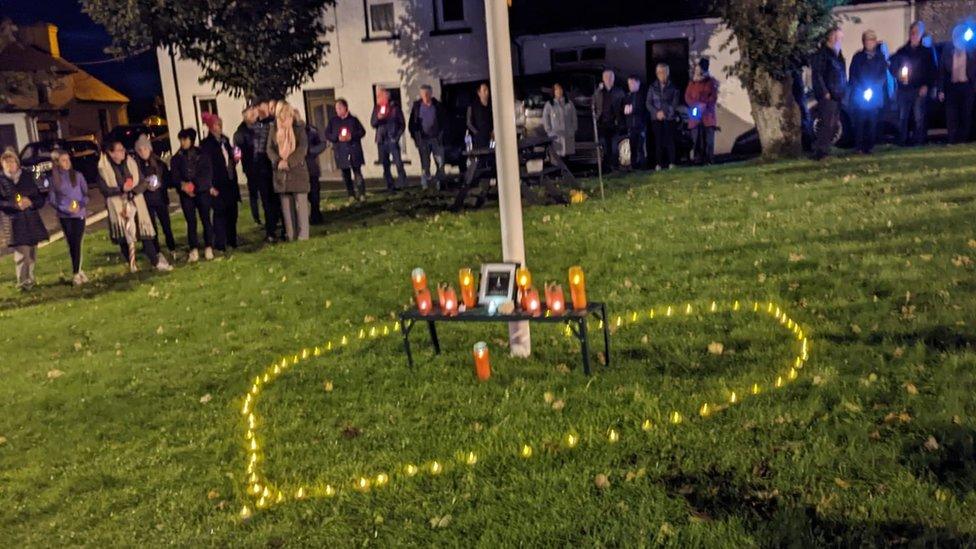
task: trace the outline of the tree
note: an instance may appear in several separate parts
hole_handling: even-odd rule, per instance
[[[281,98],[311,77],[324,62],[329,46],[323,37],[332,29],[324,20],[326,8],[334,6],[336,0],[281,0],[271,3],[259,0],[82,0],[83,9],[113,36],[112,53],[132,54],[151,49],[164,48],[198,64],[203,68],[202,82],[211,82],[218,91],[236,97],[266,96]]]
[[[810,55],[814,53],[829,29],[837,24],[837,17],[833,12],[834,8],[845,3],[845,0],[715,0],[716,11],[731,31],[730,40],[722,47],[731,48],[734,37],[738,61],[728,69],[729,76],[738,76],[749,95],[753,115],[762,146],[764,157],[797,156],[802,153],[802,128],[799,110],[792,93],[793,79],[798,78]]]

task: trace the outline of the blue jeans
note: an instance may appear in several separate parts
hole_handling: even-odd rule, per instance
[[[869,109],[855,108],[853,112],[853,119],[855,142],[855,148],[861,152],[866,153],[870,153],[875,145],[877,137],[877,128],[880,111],[877,109]]]
[[[694,141],[693,145],[694,151],[694,161],[697,163],[710,164],[714,161],[714,149],[715,127],[709,127],[699,123],[692,132]]]
[[[903,86],[897,90],[897,101],[899,116],[899,145],[915,144],[919,145],[925,142],[927,135],[926,113],[928,99],[927,95],[923,97],[919,97],[919,88]],[[914,121],[914,131],[910,143],[909,136],[910,121]]]
[[[379,153],[383,169],[384,177],[388,191],[406,187],[406,176],[400,148],[398,141],[387,141],[378,144]],[[396,166],[398,174],[398,184],[394,185],[391,169],[391,156],[393,162]]]
[[[444,162],[444,148],[440,138],[436,137],[420,137],[417,142],[418,152],[419,150],[422,173],[422,186],[426,188],[431,177],[430,170],[430,159],[432,155],[436,167],[435,179],[439,188],[444,176],[443,168]]]

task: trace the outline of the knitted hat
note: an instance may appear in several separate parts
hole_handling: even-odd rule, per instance
[[[215,124],[220,123],[222,124],[222,121],[219,116],[213,113],[207,112],[201,113],[201,119],[208,129],[212,132]]]

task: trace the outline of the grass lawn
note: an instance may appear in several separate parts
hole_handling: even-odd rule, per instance
[[[391,328],[395,314],[409,305],[409,271],[424,266],[432,283],[457,280],[457,269],[500,258],[497,209],[451,216],[400,198],[334,209],[310,242],[247,250],[164,274],[127,275],[103,233],[88,237],[87,269],[94,283],[79,290],[58,282],[68,263],[64,243],[57,242],[39,252],[39,290],[24,296],[13,291],[11,259],[1,261],[0,318],[0,536],[8,546],[257,545],[652,545],[706,546],[927,543],[976,544],[976,402],[976,264],[976,147],[886,151],[876,156],[683,170],[610,179],[605,203],[593,198],[579,206],[526,209],[526,246],[535,281],[564,280],[569,265],[585,267],[590,299],[607,301],[613,316],[639,311],[639,321],[613,328],[613,366],[584,377],[577,347],[556,325],[534,326],[532,359],[508,358],[504,325],[445,325],[439,330],[444,354],[433,356],[422,326],[414,334],[415,370],[407,369],[398,337],[356,338],[364,325]],[[292,364],[253,400],[259,482],[282,491],[285,502],[259,510],[248,491],[245,395],[270,364],[331,341],[336,349]],[[770,315],[751,313],[752,302],[775,302],[803,327],[811,342],[808,361],[794,382],[786,377],[799,341]],[[495,375],[485,384],[473,379],[470,347],[481,339],[489,343]],[[387,474],[389,483],[360,493],[353,480]],[[750,310],[729,312],[736,299]],[[238,517],[245,504],[254,516]],[[433,459],[444,469],[430,474]]]

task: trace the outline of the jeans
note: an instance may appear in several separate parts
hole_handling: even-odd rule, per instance
[[[212,198],[208,190],[199,192],[193,197],[180,192],[180,201],[182,210],[187,223],[187,231],[188,245],[191,250],[199,248],[199,242],[197,230],[197,218],[199,217],[203,227],[204,242],[206,247],[213,247],[213,235],[211,215]]]
[[[255,161],[253,170],[255,175],[255,185],[263,208],[265,233],[267,238],[275,238],[278,232],[281,216],[280,202],[275,195],[273,188],[273,171],[270,161],[267,156],[259,156]]]
[[[869,153],[872,151],[877,139],[877,130],[880,113],[879,109],[862,109],[858,108],[853,111],[853,119],[855,142],[855,148],[864,153]]]
[[[389,141],[378,144],[379,153],[383,169],[384,178],[388,190],[392,191],[406,186],[406,176],[400,148],[398,141]],[[398,183],[394,186],[391,170],[391,156],[392,158],[392,163],[395,164],[398,174]]]
[[[635,169],[643,167],[645,160],[645,132],[643,128],[631,128],[628,133],[630,148],[630,168]]]
[[[357,166],[358,167],[344,168],[341,170],[342,176],[347,192],[350,197],[365,196],[366,192],[364,179],[362,174],[361,167]],[[355,185],[354,187],[353,174],[355,174]]]
[[[970,136],[973,112],[974,92],[973,84],[968,82],[952,83],[945,92],[945,103],[948,138],[950,143],[962,143],[969,140]]]
[[[260,193],[258,189],[258,181],[254,169],[248,172],[245,172],[245,176],[247,185],[250,210],[253,219],[256,224],[261,224],[260,213],[260,207],[259,203],[260,199]]]
[[[161,229],[164,235],[167,248],[171,252],[176,249],[176,244],[172,229],[169,211],[169,205],[162,202],[146,202],[153,222],[153,226],[157,229],[157,235],[156,239],[157,247],[159,247],[158,231]]]
[[[35,277],[34,273],[36,261],[36,255],[37,247],[36,246],[17,246],[13,247],[14,253],[14,261],[17,283],[17,287],[21,289],[29,289],[33,287],[35,283]]]
[[[308,240],[309,236],[309,207],[307,193],[283,193],[279,195],[280,197],[281,205],[287,240],[293,242],[296,238],[299,240]]]
[[[607,129],[603,128],[599,130],[599,143],[602,154],[603,170],[610,171],[616,168],[619,160],[619,143],[616,137],[616,132],[612,129]]]
[[[840,105],[838,101],[830,99],[824,99],[818,102],[817,115],[820,122],[813,146],[814,153],[823,156],[829,154],[835,136],[840,122]]]
[[[903,146],[911,144],[923,144],[927,137],[926,113],[928,96],[919,97],[919,88],[913,87],[898,87],[896,98],[899,115],[899,128],[898,143]],[[914,121],[914,130],[912,142],[909,139],[909,130],[911,121]]]
[[[711,164],[714,160],[714,150],[715,128],[699,123],[692,131],[694,141],[693,148],[694,159],[696,163]]]
[[[437,187],[440,188],[444,175],[443,167],[444,163],[444,148],[440,137],[421,137],[417,142],[420,158],[422,173],[422,177],[421,181],[422,187],[426,189],[431,176],[430,171],[430,160],[432,156],[436,166],[436,171],[435,176],[437,183]]]
[[[82,243],[85,231],[85,219],[79,218],[58,218],[68,247],[72,265],[72,270],[73,274],[77,274],[81,271],[82,255]]]
[[[672,122],[668,120],[655,120],[651,122],[655,143],[655,154],[656,166],[666,168],[674,164],[676,158],[674,131]]]
[[[237,225],[239,208],[237,199],[226,193],[221,193],[212,199],[213,209],[213,240],[214,248],[221,251],[225,250],[228,246],[236,248],[238,244],[237,231]]]
[[[309,169],[310,185],[310,189],[308,194],[308,198],[310,209],[309,219],[311,224],[321,224],[323,220],[321,209],[321,188],[320,173],[316,170]],[[318,162],[317,158],[312,158],[309,162],[310,167],[312,162]]]

